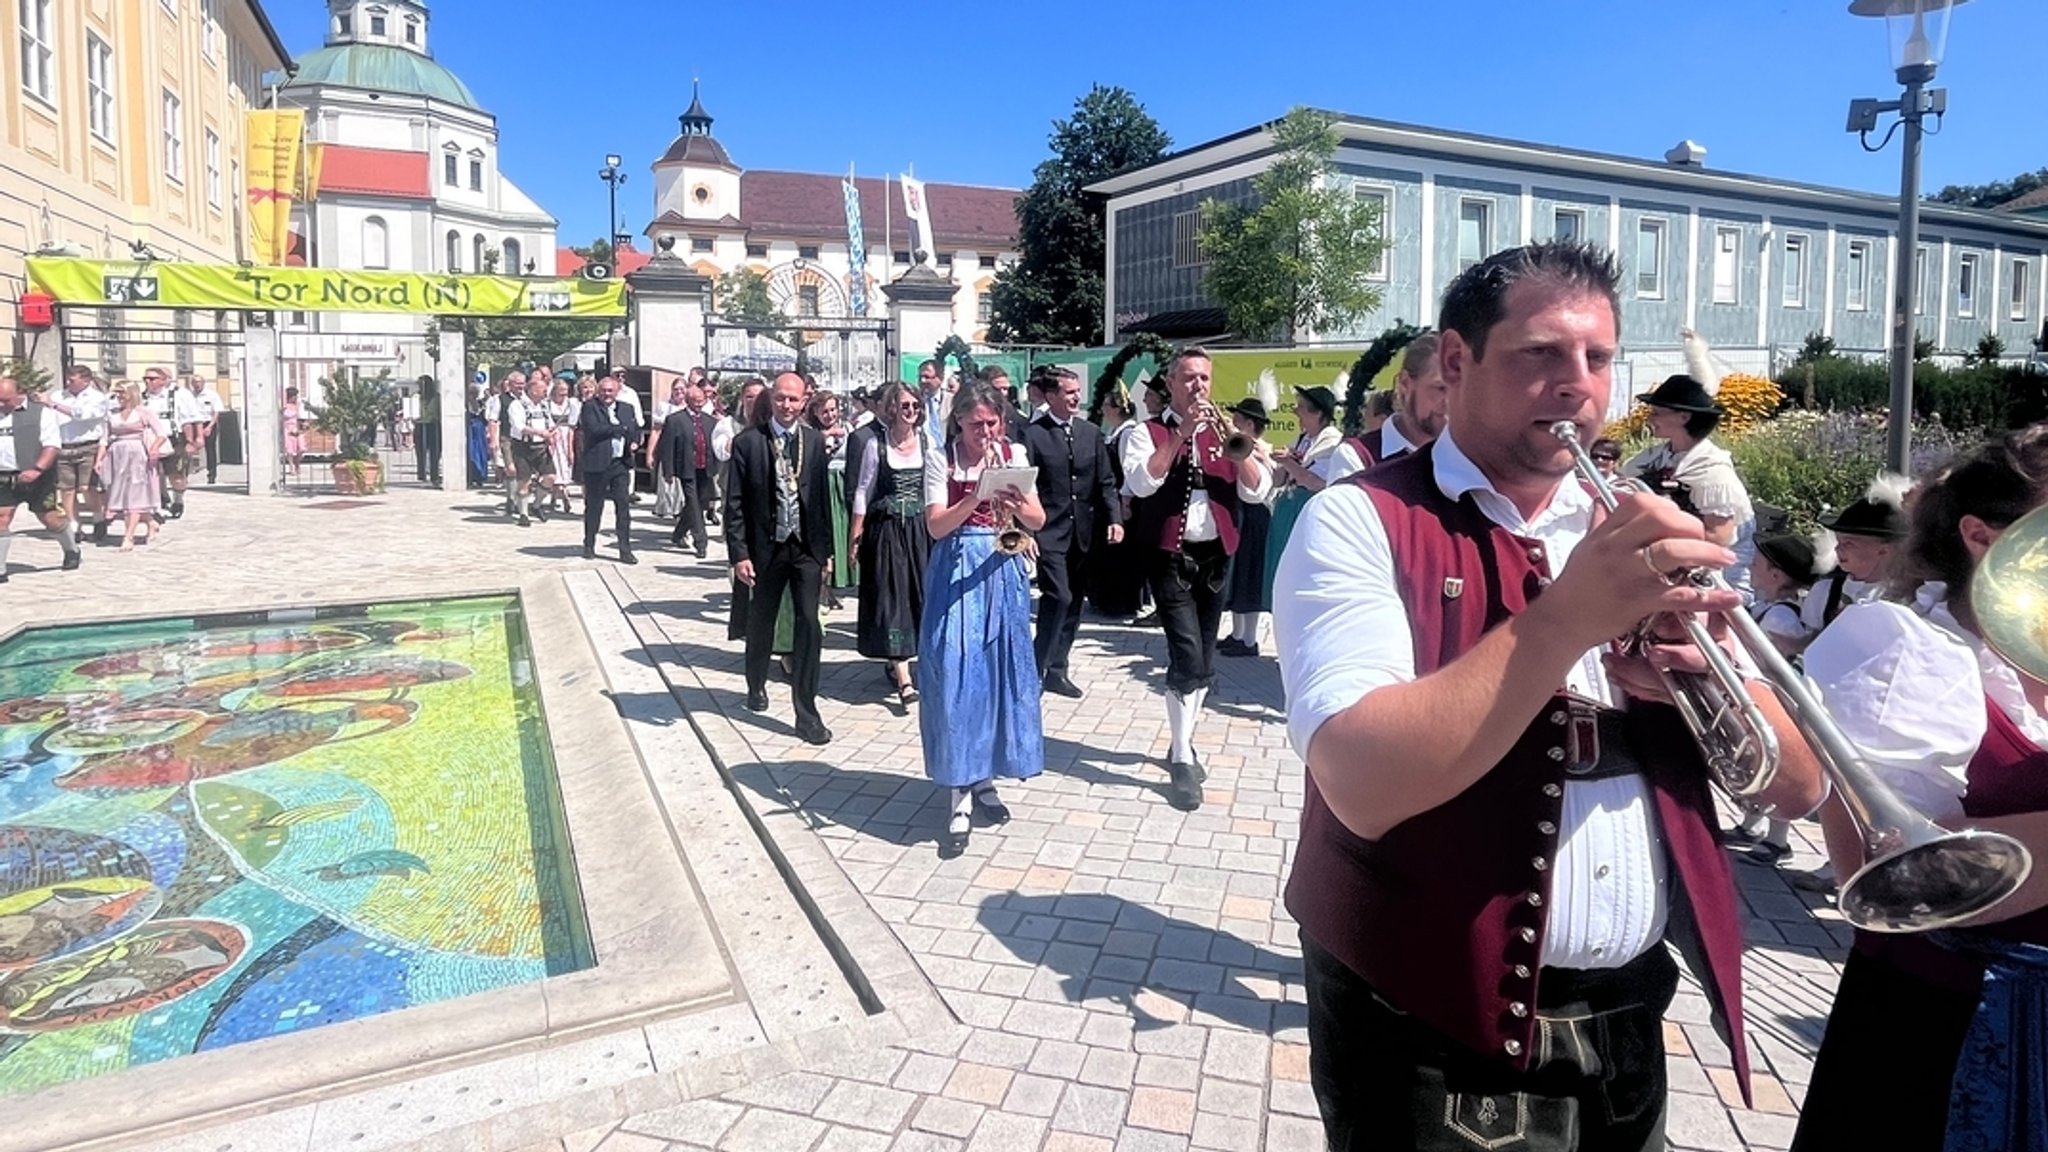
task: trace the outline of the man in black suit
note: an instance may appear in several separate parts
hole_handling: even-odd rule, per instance
[[[1047,407],[1024,428],[1023,441],[1037,473],[1037,490],[1048,519],[1036,535],[1040,597],[1035,639],[1036,657],[1045,691],[1077,699],[1084,693],[1067,675],[1068,659],[1081,616],[1081,598],[1088,581],[1088,561],[1098,524],[1104,526],[1106,543],[1117,544],[1122,538],[1122,513],[1117,478],[1102,431],[1077,415],[1082,402],[1082,383],[1077,374],[1060,366],[1034,373]]]
[[[768,425],[745,428],[733,439],[725,507],[725,535],[735,579],[751,589],[745,640],[746,708],[759,713],[768,709],[766,686],[777,614],[786,588],[791,596],[794,617],[793,692],[797,736],[808,743],[822,745],[832,739],[815,706],[822,642],[819,608],[823,570],[832,553],[833,539],[826,453],[823,435],[800,419],[806,400],[806,382],[796,373],[782,373],[771,386],[772,417]]]
[[[614,524],[622,563],[635,564],[630,535],[630,505],[633,457],[644,435],[634,410],[619,399],[620,379],[608,375],[600,381],[596,395],[582,407],[578,425],[580,444],[578,467],[582,474],[585,500],[583,557],[594,560],[596,541],[607,499],[615,508]]]
[[[681,499],[670,541],[679,548],[689,536],[698,559],[706,558],[708,548],[703,481],[712,467],[711,434],[716,420],[704,408],[703,388],[694,370],[683,386],[683,403],[671,410],[651,437],[646,450],[648,468],[658,476],[672,477],[680,487]]]

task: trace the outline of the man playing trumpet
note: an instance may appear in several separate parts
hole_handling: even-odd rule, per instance
[[[1146,556],[1148,582],[1168,640],[1167,700],[1169,724],[1169,802],[1189,812],[1200,806],[1206,772],[1193,749],[1194,730],[1205,698],[1213,683],[1219,626],[1232,554],[1237,550],[1244,506],[1265,502],[1273,483],[1270,468],[1257,453],[1233,454],[1224,450],[1231,432],[1210,400],[1212,362],[1206,350],[1191,346],[1172,358],[1162,378],[1169,409],[1124,441],[1123,464],[1127,486],[1134,498],[1127,536]]]
[[[1739,610],[1737,594],[1671,579],[1681,570],[1724,567],[1733,558],[1667,499],[1635,494],[1601,515],[1551,425],[1571,420],[1590,441],[1607,407],[1618,337],[1617,270],[1610,256],[1585,246],[1555,242],[1500,252],[1461,274],[1446,290],[1439,364],[1448,389],[1449,427],[1432,445],[1327,489],[1305,510],[1275,579],[1275,624],[1294,746],[1308,766],[1302,835],[1285,902],[1302,927],[1313,1081],[1331,1149],[1516,1147],[1663,1148],[1665,1076],[1661,1021],[1678,976],[1664,942],[1678,943],[1701,977],[1746,1093],[1747,1057],[1741,1034],[1739,915],[1701,753],[1670,706],[1657,667],[1696,672],[1705,664],[1695,649],[1664,646],[1627,659],[1604,649],[1652,615]],[[1747,686],[1783,745],[1777,777],[1759,799],[1795,816],[1812,810],[1824,795],[1817,766],[1767,685]]]

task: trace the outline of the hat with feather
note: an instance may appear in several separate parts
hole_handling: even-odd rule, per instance
[[[1890,541],[1901,539],[1907,534],[1908,524],[1904,509],[1906,496],[1912,485],[1910,478],[1892,473],[1881,473],[1869,488],[1864,497],[1846,507],[1840,513],[1822,520],[1823,525],[1838,535],[1854,535]]]

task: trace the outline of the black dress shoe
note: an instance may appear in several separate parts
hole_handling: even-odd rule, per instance
[[[637,565],[637,556],[632,552],[628,550],[622,550],[619,559],[621,563],[628,565]]]
[[[1193,771],[1193,776],[1197,783],[1205,783],[1208,778],[1207,768],[1198,753],[1191,749],[1189,763]]]
[[[745,702],[745,706],[750,712],[761,713],[766,712],[769,707],[768,695],[764,689],[750,689]]]
[[[1160,625],[1160,617],[1155,609],[1135,617],[1131,622],[1132,626],[1143,628],[1156,627]]]
[[[1043,681],[1044,690],[1064,697],[1078,699],[1084,697],[1084,691],[1064,673],[1049,673]]]
[[[517,525],[522,528],[531,527],[531,522],[526,514],[520,514],[517,519]]]
[[[1012,818],[1011,812],[999,797],[994,788],[990,787],[977,787],[972,793],[974,808],[991,825],[1006,825]]]
[[[942,834],[939,844],[939,855],[941,859],[953,859],[963,854],[969,842],[971,833],[971,819],[965,814],[956,814],[950,818],[947,830]]]
[[[589,560],[596,560],[596,552],[594,546],[589,544],[585,544],[582,550],[582,558]]]
[[[1169,783],[1167,793],[1169,803],[1173,808],[1185,812],[1191,812],[1200,808],[1203,798],[1202,785],[1194,764],[1186,762],[1173,762],[1168,764]]]
[[[797,736],[806,743],[814,745],[826,745],[832,741],[832,732],[820,721],[800,721],[796,727]]]
[[[1220,655],[1235,657],[1257,657],[1260,653],[1257,645],[1238,641],[1233,637],[1218,645],[1218,651]]]
[[[65,571],[71,571],[79,569],[82,563],[82,551],[74,550],[64,554],[61,564],[61,569]]]

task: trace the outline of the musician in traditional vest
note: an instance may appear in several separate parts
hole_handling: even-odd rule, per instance
[[[1420,450],[1329,487],[1306,509],[1278,574],[1275,619],[1292,743],[1307,765],[1301,836],[1285,896],[1304,948],[1311,1077],[1331,1149],[1662,1148],[1666,1084],[1662,1017],[1678,981],[1665,941],[1677,942],[1700,977],[1745,1093],[1749,1063],[1741,1032],[1740,917],[1703,760],[1648,661],[1696,672],[1705,664],[1696,650],[1666,644],[1625,659],[1606,646],[1659,613],[1737,610],[1739,597],[1672,578],[1680,570],[1724,567],[1732,557],[1668,499],[1626,494],[1616,512],[1601,516],[1550,425],[1569,419],[1589,441],[1604,420],[1618,340],[1617,265],[1591,246],[1555,242],[1499,252],[1456,278],[1443,298],[1439,361],[1448,393],[1448,430]],[[1801,816],[1823,799],[1819,770],[1767,685],[1750,687],[1785,749],[1764,801]]]
[[[1234,461],[1223,452],[1228,429],[1210,400],[1212,365],[1207,351],[1193,347],[1182,350],[1152,383],[1155,392],[1163,390],[1169,409],[1127,438],[1123,449],[1124,483],[1135,499],[1127,535],[1144,558],[1154,602],[1166,633],[1168,653],[1166,696],[1169,725],[1169,803],[1186,812],[1200,807],[1206,771],[1192,745],[1200,710],[1215,678],[1213,669],[1231,559],[1238,546],[1242,506],[1265,501],[1273,485],[1272,473],[1256,453]]]
[[[61,419],[57,412],[41,403],[32,403],[13,377],[0,374],[0,583],[7,582],[7,556],[12,540],[9,532],[17,507],[26,506],[58,540],[63,554],[62,568],[67,571],[78,569],[83,561],[74,522],[67,518],[57,498],[57,465],[62,446]]]
[[[1448,409],[1445,381],[1437,363],[1440,340],[1436,333],[1422,333],[1404,347],[1402,367],[1395,380],[1393,414],[1378,427],[1345,441],[1322,472],[1319,484],[1332,484],[1374,465],[1403,456],[1432,441],[1445,427]]]

